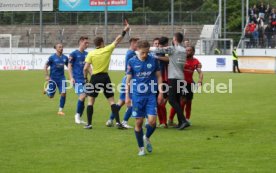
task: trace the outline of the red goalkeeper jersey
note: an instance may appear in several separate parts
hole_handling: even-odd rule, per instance
[[[184,77],[185,81],[189,84],[193,83],[193,76],[194,70],[198,69],[196,68],[201,68],[201,63],[195,58],[187,58],[186,62],[184,66]]]

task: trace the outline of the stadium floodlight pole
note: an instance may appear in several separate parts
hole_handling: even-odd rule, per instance
[[[171,24],[172,36],[173,38],[174,32],[174,0],[171,0]]]
[[[107,45],[108,41],[108,23],[107,25],[108,19],[108,0],[105,0],[105,42]]]
[[[40,53],[42,53],[42,43],[43,41],[42,42],[43,38],[43,31],[42,18],[43,4],[43,0],[40,0]]]
[[[222,0],[219,0],[219,37],[221,37],[221,33],[222,23]]]
[[[226,18],[226,0],[224,0],[224,39],[226,39],[226,25],[227,27]],[[224,52],[226,55],[226,41],[224,41]]]
[[[241,30],[242,34],[241,44],[242,48],[242,55],[244,55],[244,0],[240,0],[242,1],[242,32]]]
[[[249,0],[246,0],[246,24],[247,24],[249,20],[249,16],[248,11],[249,13]]]

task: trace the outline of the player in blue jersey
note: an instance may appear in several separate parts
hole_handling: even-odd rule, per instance
[[[129,59],[130,59],[136,55],[135,51],[137,50],[137,41],[140,39],[138,38],[131,38],[129,41],[130,46],[129,49],[126,54],[125,59],[125,73],[127,70],[127,66]],[[122,85],[120,93],[120,97],[119,100],[116,105],[117,105],[118,109],[122,109],[121,108],[125,103],[125,90],[126,76],[124,76],[121,83]],[[124,121],[123,119],[122,125],[126,128],[132,128],[132,127],[128,125],[128,121],[132,113],[132,106],[128,106],[124,116]],[[114,126],[113,121],[115,117],[112,112],[109,119],[106,123],[106,126],[110,127]]]
[[[63,46],[60,42],[53,47],[56,49],[56,53],[50,56],[46,63],[44,68],[45,72],[45,78],[48,83],[47,89],[46,89],[45,93],[49,98],[53,98],[55,94],[57,88],[59,89],[59,93],[61,94],[59,107],[58,114],[62,116],[65,115],[63,111],[66,99],[66,84],[64,72],[64,65],[68,66],[68,57],[64,55],[63,54]],[[50,67],[50,76],[48,72],[48,71],[48,67]]]
[[[131,105],[130,93],[132,93],[132,117],[136,119],[135,126],[135,133],[139,148],[139,152],[138,155],[141,156],[145,155],[144,144],[146,144],[146,148],[148,152],[152,152],[152,146],[149,139],[155,130],[156,126],[157,104],[156,96],[157,92],[157,87],[159,92],[158,99],[159,104],[163,102],[163,94],[161,89],[162,85],[162,77],[160,71],[158,60],[153,57],[149,55],[149,51],[150,45],[148,41],[138,41],[137,47],[138,55],[134,57],[129,60],[128,65],[126,85],[126,99],[125,101],[128,106]],[[142,124],[143,126],[143,121],[146,116],[148,117],[148,123],[146,127],[147,130],[144,136],[143,131]]]
[[[84,107],[84,104],[86,96],[83,86],[84,88],[85,81],[83,73],[83,69],[85,64],[85,59],[88,53],[88,52],[85,51],[87,48],[89,44],[88,39],[88,37],[82,36],[79,39],[78,44],[79,42],[79,48],[71,53],[69,56],[69,59],[68,70],[71,83],[73,84],[75,89],[75,93],[79,96],[77,103],[77,107],[75,117],[75,123],[78,124],[83,124],[87,123],[85,122],[81,119],[85,105]],[[92,74],[92,71],[90,67],[89,73]]]

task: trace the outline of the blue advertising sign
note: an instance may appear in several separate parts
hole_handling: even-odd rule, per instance
[[[219,67],[225,67],[226,65],[226,58],[217,58],[216,61],[216,66]]]
[[[104,11],[105,9],[105,0],[59,0],[59,11]],[[108,0],[108,11],[132,11],[132,0]]]

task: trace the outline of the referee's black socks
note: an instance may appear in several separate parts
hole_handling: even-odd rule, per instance
[[[93,109],[93,105],[88,105],[87,108],[87,117],[88,125],[91,125],[92,123]]]
[[[119,109],[117,105],[116,104],[112,104],[111,107],[112,112],[115,118],[117,123],[120,123],[119,113]]]

